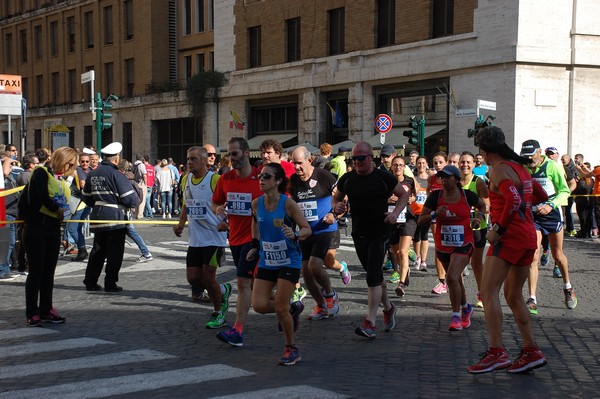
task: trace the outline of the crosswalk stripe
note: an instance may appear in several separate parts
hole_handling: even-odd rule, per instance
[[[0,379],[18,378],[55,372],[110,366],[147,361],[160,360],[175,357],[166,353],[145,349],[82,357],[77,358],[25,364],[0,367]]]
[[[241,377],[254,375],[255,373],[221,364],[202,366],[160,372],[139,374],[110,378],[91,380],[59,385],[15,391],[11,391],[0,393],[0,399],[28,399],[34,397],[38,399],[59,397],[63,399],[97,398],[120,395],[136,392],[153,390],[168,387]]]
[[[348,396],[306,385],[297,385],[299,386],[294,386],[248,392],[239,393],[230,395],[214,397],[209,399],[236,399],[242,397],[245,399],[278,399],[282,398],[291,399],[338,399],[347,398]]]
[[[85,338],[68,339],[59,341],[43,342],[31,342],[23,344],[17,344],[8,346],[0,347],[0,358],[5,358],[39,353],[59,351],[96,346],[96,345],[109,344],[113,344],[113,342],[92,338],[83,337]]]
[[[30,336],[36,336],[41,335],[52,334],[57,333],[57,331],[36,327],[37,328],[27,327],[25,328],[21,328],[8,330],[0,331],[0,340],[3,340],[17,338],[22,338]]]

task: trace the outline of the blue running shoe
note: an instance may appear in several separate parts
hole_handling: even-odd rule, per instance
[[[292,345],[286,345],[284,354],[282,356],[279,360],[278,364],[281,365],[290,366],[295,364],[301,360],[301,358],[299,353],[298,348]]]
[[[243,346],[243,336],[236,329],[232,327],[230,330],[224,332],[220,332],[217,334],[217,338],[223,342],[230,344],[230,345],[239,347]]]
[[[548,251],[543,251],[543,252],[540,258],[540,263],[542,267],[546,266],[548,264],[549,260],[549,256]]]
[[[383,270],[391,270],[393,269],[393,265],[391,261],[391,260],[388,259],[384,265],[383,268]]]
[[[562,274],[558,266],[555,266],[553,270],[553,277],[556,278],[562,278]]]

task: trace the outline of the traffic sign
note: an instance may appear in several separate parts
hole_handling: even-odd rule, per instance
[[[94,70],[91,70],[82,74],[81,75],[81,84],[84,84],[91,81],[95,80],[95,74]]]
[[[375,125],[376,131],[382,134],[384,134],[390,131],[391,130],[393,125],[392,120],[390,116],[386,114],[381,114],[376,117]]]

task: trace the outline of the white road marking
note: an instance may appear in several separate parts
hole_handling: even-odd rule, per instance
[[[18,344],[2,347],[0,347],[0,358],[5,358],[47,352],[62,351],[72,349],[89,347],[106,344],[114,344],[113,342],[92,338],[83,337],[85,338],[68,339],[59,341],[41,342],[30,342],[23,344]],[[3,378],[1,372],[0,374],[0,378]]]
[[[40,335],[53,334],[58,332],[50,329],[46,329],[38,327],[26,327],[22,328],[8,330],[0,331],[0,340],[12,339],[17,338],[22,338],[30,336],[36,336]]]
[[[100,398],[102,397],[123,395],[129,393],[145,391],[188,384],[197,384],[202,382],[229,379],[254,375],[255,373],[221,364],[203,366],[159,372],[83,381],[75,383],[64,384],[16,391],[11,391],[0,393],[0,399],[25,399],[34,398],[39,399],[60,397],[62,399]]]
[[[160,360],[175,357],[166,353],[145,349],[136,350],[75,358],[71,359],[63,359],[54,361],[40,362],[10,366],[0,367],[0,379],[19,378],[35,375],[64,371],[110,366],[147,361]]]
[[[245,399],[278,399],[282,398],[291,399],[338,399],[347,398],[348,396],[310,386],[304,385],[299,385],[293,386],[272,389],[268,389],[250,392],[246,392],[223,396],[213,397],[209,399],[237,399],[242,397]]]

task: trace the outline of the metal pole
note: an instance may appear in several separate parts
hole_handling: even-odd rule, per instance
[[[9,143],[13,143],[12,136],[12,125],[11,116],[9,113],[8,118],[8,131],[7,142]]]
[[[95,98],[96,106],[95,112],[96,114],[96,126],[97,144],[96,151],[99,155],[100,153],[101,146],[102,140],[101,142],[102,130],[102,117],[101,113],[102,109],[102,99],[101,94],[99,91],[96,95],[96,100]]]

